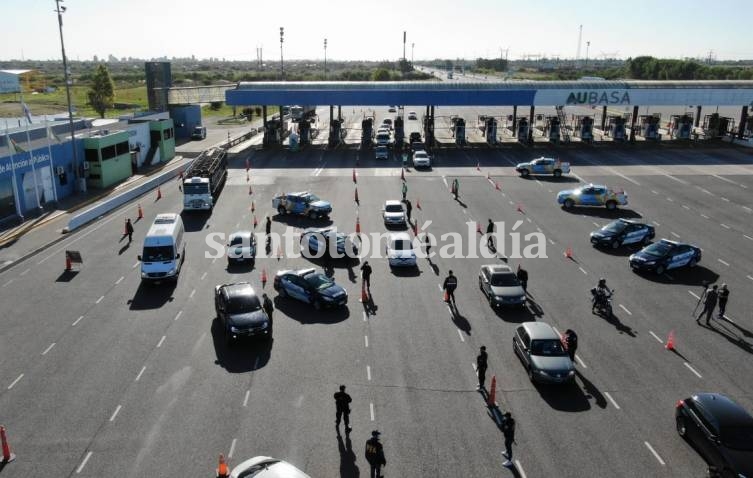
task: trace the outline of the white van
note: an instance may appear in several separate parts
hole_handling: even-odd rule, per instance
[[[180,214],[166,213],[157,215],[144,240],[143,253],[137,257],[141,264],[141,278],[148,281],[177,280],[185,257],[184,227]]]

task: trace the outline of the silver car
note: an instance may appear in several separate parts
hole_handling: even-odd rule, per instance
[[[382,210],[384,222],[387,227],[400,226],[406,226],[406,214],[402,202],[397,200],[387,200]]]
[[[528,373],[529,378],[532,382],[556,384],[571,383],[574,379],[575,373],[574,366],[559,336],[550,325],[542,322],[525,322],[517,328],[513,338],[513,347]]]
[[[311,477],[291,464],[282,460],[264,456],[258,456],[245,461],[233,468],[230,478],[309,478]]]
[[[492,307],[500,307],[509,305],[522,306],[526,304],[526,294],[512,269],[506,265],[498,265],[494,264],[481,266],[479,274],[479,287],[483,293],[487,296],[489,303]]]

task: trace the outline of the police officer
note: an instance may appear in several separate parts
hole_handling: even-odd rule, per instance
[[[495,225],[491,218],[489,218],[486,230],[487,238],[487,245],[490,249],[494,247],[494,239]]]
[[[706,316],[705,323],[709,326],[709,320],[712,318],[713,312],[717,304],[719,295],[717,290],[719,286],[713,285],[712,289],[706,292],[704,299],[704,308],[696,320],[697,323],[705,313]]]
[[[365,450],[365,457],[370,466],[370,478],[381,478],[381,467],[386,465],[386,459],[383,451],[383,447],[379,440],[380,433],[377,429],[372,432],[372,437],[366,441]]]
[[[719,311],[718,316],[719,319],[723,319],[725,315],[726,307],[729,296],[729,291],[726,283],[722,283],[718,296],[718,307]]]
[[[447,302],[452,304],[454,307],[455,303],[454,291],[457,287],[458,282],[457,277],[453,275],[453,271],[449,269],[448,275],[445,279],[443,285],[443,289],[445,290],[447,298]]]
[[[516,276],[521,285],[521,286],[526,294],[527,294],[528,273],[519,263],[517,271]]]
[[[134,231],[134,228],[129,217],[128,219],[127,217],[125,225],[126,234],[128,237],[128,239],[129,245],[132,241],[132,235]]]
[[[575,364],[575,356],[578,344],[578,338],[576,332],[568,328],[565,332],[565,344],[566,348],[571,360]]]
[[[342,417],[344,419],[345,429],[347,435],[352,429],[349,425],[350,404],[352,401],[350,395],[345,392],[345,385],[340,385],[339,392],[335,392],[334,396],[336,407],[336,426],[339,436],[339,425]]]
[[[510,412],[506,412],[503,416],[501,428],[504,436],[505,451],[501,453],[508,459],[502,465],[508,467],[512,466],[512,445],[515,440],[515,421],[512,417]]]
[[[266,218],[265,229],[266,236],[268,236],[271,234],[271,230],[272,224],[271,219],[268,215]]]
[[[361,267],[361,274],[363,283],[370,293],[370,277],[372,273],[372,269],[368,261],[364,261],[363,265]]]
[[[407,184],[405,181],[403,181],[402,186],[402,200],[405,201],[406,199],[408,189]]]
[[[273,303],[266,293],[263,293],[263,300],[262,304],[263,308],[269,319],[270,325],[271,329],[272,321],[273,317],[274,307]]]
[[[406,199],[403,201],[405,202],[407,219],[408,219],[408,222],[411,222],[412,216],[412,204],[410,200]]]
[[[454,198],[456,201],[459,197],[459,179],[455,178],[452,183],[452,192],[454,196]]]
[[[488,367],[488,357],[485,346],[481,346],[479,355],[477,356],[476,365],[477,363],[478,385],[477,390],[481,390],[485,389],[485,377],[486,371]]]

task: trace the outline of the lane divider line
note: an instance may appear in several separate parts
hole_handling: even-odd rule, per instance
[[[582,367],[583,368],[588,368],[587,366],[580,357],[580,356],[576,354],[575,356],[576,360]]]
[[[460,329],[456,329],[460,338],[461,342],[465,342],[465,340]]]
[[[683,362],[686,367],[699,378],[702,378],[702,375],[697,371],[687,362]]]
[[[649,332],[660,344],[664,344],[664,341],[652,331],[649,331]]]
[[[731,201],[727,198],[723,197],[721,197],[722,200],[726,202],[730,202]]]
[[[228,453],[228,457],[229,459],[233,457],[234,451],[236,446],[237,440],[238,439],[234,438],[231,443],[230,449]]]
[[[189,299],[192,299],[194,296],[196,292],[196,291],[195,287],[191,292],[189,296]]]
[[[654,456],[661,465],[664,466],[666,465],[664,461],[661,457],[654,449],[648,441],[644,441],[645,445]]]
[[[166,337],[167,336],[163,335],[156,347],[156,348],[160,348],[164,341],[165,341]]]
[[[700,296],[699,296],[692,291],[688,290],[688,293],[695,298],[695,299],[700,300]]]
[[[56,344],[57,343],[52,342],[41,354],[42,356],[46,355]]]
[[[103,300],[105,296],[103,295],[101,296],[97,299],[95,303],[98,304]]]
[[[24,375],[22,372],[7,388],[7,390],[11,390],[24,376]]]
[[[516,468],[521,478],[527,478],[527,476],[519,460],[516,459],[515,462]]]
[[[134,381],[137,382],[139,381],[142,375],[146,369],[146,365],[145,367],[144,365],[137,375]]]
[[[80,474],[87,463],[91,457],[93,453],[92,451],[88,451],[83,460],[79,466],[76,471],[76,474]]]
[[[137,267],[137,266],[141,263],[137,261],[137,262],[132,265],[132,269]]]
[[[180,311],[176,314],[176,315],[174,319],[176,322],[179,319],[183,312],[182,310]]]
[[[124,279],[124,276],[121,276],[115,283],[115,285],[117,285],[121,283]]]
[[[620,406],[617,403],[609,393],[610,392],[603,392],[603,393],[617,410],[620,410]]]
[[[367,365],[366,369],[367,371],[367,380],[370,381],[371,381],[371,370],[370,366]]]
[[[681,236],[672,231],[670,231],[670,234],[679,239],[680,237]]]
[[[202,281],[206,278],[207,272],[205,271],[200,278],[201,281],[202,279]]]
[[[30,270],[30,268],[25,269],[22,273],[21,271],[20,276],[25,276]]]
[[[72,326],[76,326],[84,317],[83,315],[81,316],[72,323]]]
[[[701,214],[701,218],[702,217],[705,219],[710,219],[710,217],[704,214]]]
[[[16,279],[11,279],[7,281],[1,286],[4,288],[11,284]]]
[[[364,336],[365,344],[365,348],[368,348],[369,344],[368,336],[366,335]]]
[[[243,407],[247,407],[249,398],[250,396],[250,390],[247,390],[245,394],[245,396],[243,402]]]
[[[587,275],[587,271],[583,269],[583,268],[579,266],[579,270],[585,275]]]
[[[122,407],[123,406],[119,405],[117,407],[111,416],[109,420],[111,422],[113,422],[117,416]]]
[[[753,237],[749,236],[745,234],[743,234],[744,237],[749,240],[753,241]]]
[[[370,402],[370,415],[371,421],[374,421],[375,419],[374,405],[373,402]]]
[[[619,307],[623,309],[628,315],[632,316],[632,314],[624,305],[620,304],[619,303]]]
[[[730,228],[731,230],[730,226],[727,225],[723,223],[720,223],[720,226],[724,228],[729,230]]]
[[[721,259],[717,259],[717,261],[724,265],[728,267],[731,265],[725,261]]]

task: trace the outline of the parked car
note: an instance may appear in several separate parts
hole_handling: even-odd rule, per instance
[[[526,294],[517,278],[516,274],[509,266],[505,265],[492,264],[481,266],[479,273],[479,287],[488,299],[489,303],[493,308],[511,305],[520,306],[524,306],[526,302]]]
[[[383,145],[380,145],[375,148],[375,159],[389,159],[389,149],[388,147]]]
[[[227,246],[227,258],[228,264],[247,261],[254,262],[256,253],[256,241],[253,232],[249,231],[239,231],[230,234]]]
[[[289,297],[312,305],[316,311],[325,308],[338,307],[347,305],[348,295],[344,288],[337,284],[323,273],[317,272],[313,268],[296,270],[285,270],[277,272],[272,285],[282,298]]]
[[[311,477],[291,464],[282,460],[264,456],[258,456],[247,460],[234,467],[231,472],[230,478],[311,478]]]
[[[386,247],[386,253],[390,267],[416,267],[417,261],[415,250],[413,248],[413,243],[408,233],[402,232],[391,234]]]
[[[246,282],[219,285],[215,287],[215,313],[220,323],[226,340],[229,344],[241,338],[255,337],[272,338],[272,322],[263,309],[261,302],[252,286]]]
[[[552,326],[543,322],[525,322],[518,327],[513,337],[513,349],[520,359],[528,374],[530,380],[535,383],[563,384],[573,382],[575,374],[574,366],[564,346],[561,339]]]

